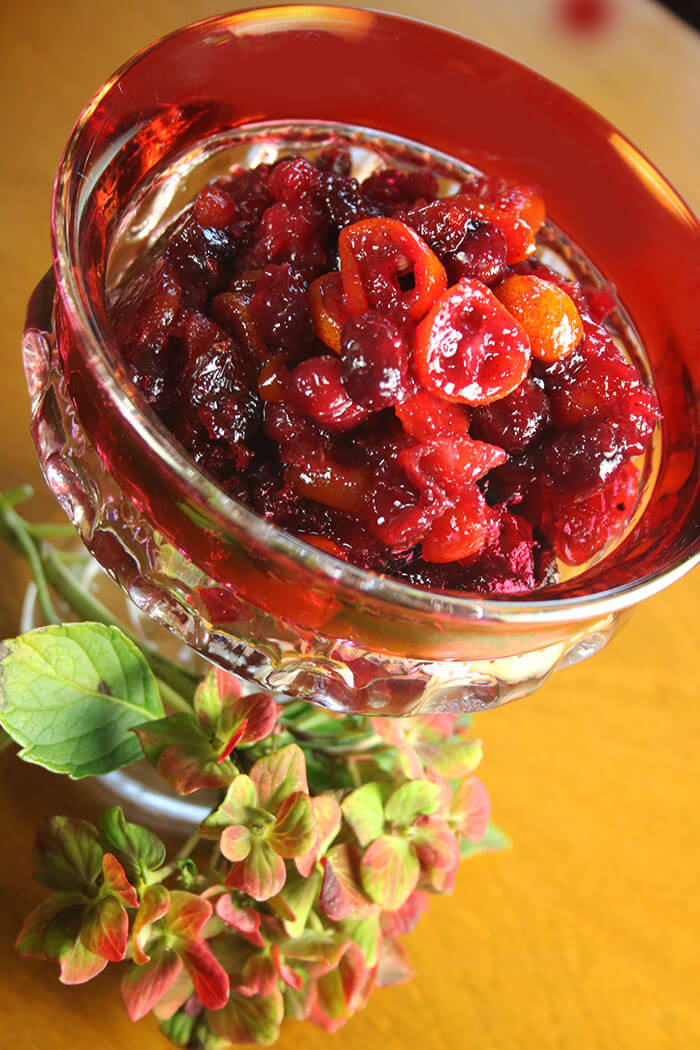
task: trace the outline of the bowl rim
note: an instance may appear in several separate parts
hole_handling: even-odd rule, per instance
[[[69,221],[72,159],[87,123],[121,77],[165,43],[182,34],[222,23],[228,26],[274,16],[291,27],[314,16],[321,20],[330,13],[337,24],[343,17],[363,15],[398,28],[415,26],[469,45],[523,71],[587,113],[588,119],[627,142],[644,160],[688,215],[695,217],[689,206],[659,171],[625,136],[589,105],[527,65],[471,38],[425,20],[372,9],[315,4],[254,7],[208,17],[177,28],[141,49],[117,69],[91,97],[72,128],[55,177],[51,210],[51,235],[54,272],[57,288],[74,333],[91,348],[91,363],[102,392],[109,397],[126,427],[135,431],[161,463],[181,479],[224,525],[228,523],[245,534],[255,546],[289,559],[330,583],[341,581],[345,587],[405,609],[470,622],[477,620],[497,621],[507,625],[556,624],[600,618],[619,611],[654,594],[679,579],[700,562],[700,534],[678,560],[643,577],[604,590],[572,597],[491,599],[467,593],[432,591],[342,562],[270,522],[228,494],[198,468],[143,399],[135,386],[128,392],[104,354],[101,336],[86,307],[71,259]]]

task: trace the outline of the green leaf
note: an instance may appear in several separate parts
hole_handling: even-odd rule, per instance
[[[42,823],[38,831],[32,861],[33,874],[36,881],[47,888],[57,892],[89,892],[102,872],[103,851],[95,828],[88,822],[60,816],[55,816]]]
[[[171,1017],[158,1022],[161,1031],[172,1044],[179,1047],[187,1047],[190,1041],[196,1021],[196,1018],[189,1016],[181,1010]]]
[[[373,914],[364,917],[344,920],[340,925],[341,932],[353,940],[361,950],[368,968],[374,967],[378,958],[380,927],[380,918],[378,914]]]
[[[255,785],[251,779],[246,774],[239,774],[231,783],[228,788],[224,799],[219,808],[207,817],[202,827],[202,832],[206,837],[213,838],[218,837],[219,829],[232,825],[245,825],[249,822],[250,812],[257,805],[257,793]]]
[[[267,900],[277,895],[284,886],[286,878],[286,867],[283,859],[275,853],[269,843],[263,840],[252,839],[250,851],[244,860],[233,863],[226,880],[226,885],[244,892],[257,901]]]
[[[311,909],[316,900],[321,884],[321,874],[319,870],[313,871],[307,878],[291,869],[287,877],[286,884],[280,895],[293,918],[283,918],[285,929],[290,938],[296,938],[304,931]]]
[[[228,759],[220,763],[208,735],[201,729],[194,715],[184,712],[179,712],[136,728],[135,732],[146,757],[162,778],[180,794],[187,794],[199,789],[211,789],[228,785],[237,771]]]
[[[265,756],[257,761],[251,770],[250,777],[256,786],[259,806],[270,812],[275,813],[292,793],[298,791],[308,794],[308,790],[304,754],[297,744],[290,744],[277,751]]]
[[[352,843],[343,843],[332,847],[322,861],[324,872],[323,881],[318,905],[332,921],[336,922],[355,914],[366,912],[372,905],[363,892],[361,887],[360,858],[356,846]]]
[[[103,812],[98,823],[100,839],[105,849],[114,854],[123,866],[129,878],[144,878],[148,872],[157,871],[164,864],[166,857],[166,848],[159,838],[150,831],[134,823],[128,822],[119,806],[113,806]]]
[[[419,874],[419,862],[408,841],[397,836],[384,835],[374,841],[364,853],[361,864],[361,875],[363,887],[368,896],[384,910],[396,910],[403,904],[415,887]]]
[[[460,847],[461,858],[465,859],[480,853],[497,851],[511,848],[512,844],[509,838],[497,825],[491,822],[485,835],[479,842],[473,843],[463,838]]]
[[[341,808],[344,818],[356,835],[360,845],[365,846],[382,834],[384,827],[384,803],[382,789],[378,783],[372,782],[366,784],[352,792],[342,801]]]
[[[326,967],[333,967],[337,965],[347,945],[347,939],[337,932],[317,932],[309,930],[297,937],[283,942],[282,947],[285,956],[304,961],[316,961],[321,963]]]
[[[134,961],[140,965],[146,964],[150,958],[145,950],[151,934],[152,925],[168,913],[170,902],[170,894],[167,888],[161,884],[157,883],[147,887],[143,895],[141,905],[133,923],[132,936],[132,952]]]
[[[139,649],[116,628],[94,623],[53,625],[27,633],[0,645],[0,724],[21,747],[20,758],[75,779],[95,775],[101,775],[136,761],[140,756],[140,747],[130,729],[164,714],[154,676]]]
[[[284,1003],[279,989],[275,989],[272,995],[266,996],[256,995],[248,998],[232,990],[228,1004],[223,1009],[213,1012],[207,1012],[208,1026],[213,1035],[235,1044],[241,1043],[266,1046],[275,1042],[279,1035],[279,1028],[284,1012]]]
[[[301,792],[296,792],[288,797],[280,809],[269,837],[270,846],[282,857],[291,858],[304,854],[314,843],[316,836],[316,828],[309,796]]]
[[[84,983],[96,976],[107,966],[107,960],[100,956],[94,954],[84,947],[78,938],[74,943],[66,947],[59,956],[60,968],[60,975],[59,979],[62,983],[71,985]]]
[[[89,909],[83,921],[80,936],[83,946],[91,953],[108,961],[117,962],[124,960],[128,933],[128,915],[122,904],[116,897],[110,895],[97,900]]]
[[[438,808],[440,797],[440,786],[428,780],[417,780],[403,784],[393,792],[385,806],[385,814],[388,821],[406,826],[411,825],[416,817],[433,813]]]
[[[451,779],[458,779],[467,775],[477,768],[483,756],[483,749],[481,741],[458,732],[454,736],[434,747],[434,759],[428,764],[438,773],[442,776]]]

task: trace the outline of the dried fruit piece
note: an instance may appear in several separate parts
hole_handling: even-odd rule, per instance
[[[316,335],[322,342],[336,353],[341,354],[341,328],[349,316],[345,303],[342,279],[339,272],[331,272],[320,277],[309,286],[308,293],[309,305]]]
[[[563,289],[534,275],[515,275],[503,282],[495,291],[497,298],[520,323],[528,335],[533,355],[547,362],[560,360],[568,356],[580,342],[584,334],[583,325],[575,304]]]

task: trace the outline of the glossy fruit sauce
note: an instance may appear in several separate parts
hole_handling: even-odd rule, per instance
[[[400,145],[337,137],[288,145],[261,140],[245,159],[208,183],[151,237],[149,248],[115,283],[110,314],[129,374],[150,405],[198,466],[230,494],[299,537],[340,559],[423,587],[501,595],[528,593],[587,566],[615,545],[639,511],[659,412],[657,400],[632,355],[615,295],[598,280],[583,283],[546,219],[545,202],[537,187],[508,184]]]

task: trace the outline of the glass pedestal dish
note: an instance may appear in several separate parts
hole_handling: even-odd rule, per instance
[[[267,689],[308,699],[333,710],[392,715],[486,709],[532,691],[555,669],[581,660],[603,647],[635,604],[680,576],[700,559],[697,392],[700,381],[694,277],[698,223],[670,186],[632,145],[584,105],[527,69],[469,40],[408,20],[353,9],[304,6],[235,13],[183,29],[138,55],[105,84],[79,118],[57,175],[52,218],[54,265],[31,299],[23,347],[32,405],[32,433],[47,482],[91,552],[139,607],[206,658]],[[602,272],[612,281],[644,349],[643,362],[661,403],[664,419],[639,513],[619,545],[585,572],[527,597],[504,600],[431,592],[346,565],[267,522],[230,497],[198,470],[145,404],[126,374],[106,318],[109,292],[120,272],[152,245],[200,187],[228,167],[237,150],[267,151],[290,139],[323,137],[330,127],[358,136],[358,143],[403,149],[408,140],[448,166],[490,172],[542,186],[553,219],[549,247],[564,230],[566,263]]]

